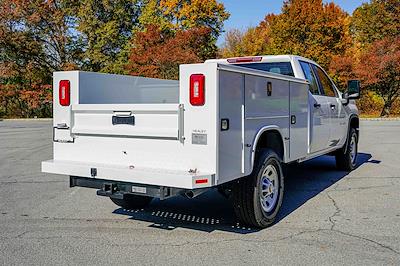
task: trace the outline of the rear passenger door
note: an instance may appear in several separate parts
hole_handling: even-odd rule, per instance
[[[323,150],[327,148],[330,135],[330,115],[329,104],[325,96],[322,95],[320,89],[317,78],[310,63],[302,61],[299,61],[305,77],[309,82],[310,84],[310,95],[309,99],[310,119],[309,142],[309,153],[314,153]]]
[[[346,136],[345,132],[346,128],[345,114],[343,106],[339,98],[338,93],[333,83],[326,73],[318,66],[313,65],[314,72],[317,76],[319,85],[324,96],[328,104],[329,108],[330,123],[331,125],[330,130],[330,134],[328,146],[333,147],[337,146],[341,141],[344,136]]]

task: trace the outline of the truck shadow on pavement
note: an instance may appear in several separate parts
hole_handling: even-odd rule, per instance
[[[128,210],[121,208],[116,209],[113,213],[128,216],[134,220],[149,222],[151,227],[167,230],[172,230],[176,228],[184,228],[208,232],[217,230],[245,234],[253,233],[260,230],[244,226],[238,223],[235,217],[231,201],[222,196],[215,190],[211,190],[191,200],[181,196],[162,201],[155,199],[147,208],[139,210]],[[323,156],[302,164],[288,166],[285,182],[285,194],[281,210],[275,223],[279,223],[283,219],[299,208],[309,200],[333,185],[346,176],[348,172],[343,172],[336,169],[334,157],[328,156]],[[377,164],[381,161],[371,160],[371,154],[359,153],[357,160],[357,168],[365,163],[372,163]]]

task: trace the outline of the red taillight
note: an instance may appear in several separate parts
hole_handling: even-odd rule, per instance
[[[70,81],[68,80],[61,80],[59,84],[59,101],[60,105],[65,106],[69,106],[70,104]]]
[[[233,58],[227,59],[228,63],[238,63],[255,62],[260,62],[262,61],[262,57],[242,57],[240,58]]]
[[[196,181],[195,179],[195,184],[207,184],[208,183],[208,179],[197,179]]]
[[[205,104],[205,76],[202,74],[194,74],[190,76],[190,101],[191,105],[196,106],[201,106]]]

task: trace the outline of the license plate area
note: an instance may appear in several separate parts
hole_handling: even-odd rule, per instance
[[[135,125],[135,117],[133,116],[118,116],[114,115],[112,118],[112,124],[115,125]]]
[[[147,189],[146,187],[132,186],[132,193],[136,193],[145,194],[147,193]]]

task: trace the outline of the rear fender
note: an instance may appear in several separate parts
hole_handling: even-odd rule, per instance
[[[283,147],[283,151],[282,158],[281,158],[283,162],[287,162],[288,147],[287,146],[281,130],[278,126],[274,125],[270,125],[262,128],[258,131],[254,138],[252,146],[251,155],[251,161],[250,170],[252,171],[254,166],[256,155],[257,148],[261,137],[264,133],[274,131],[278,133],[281,139]]]

